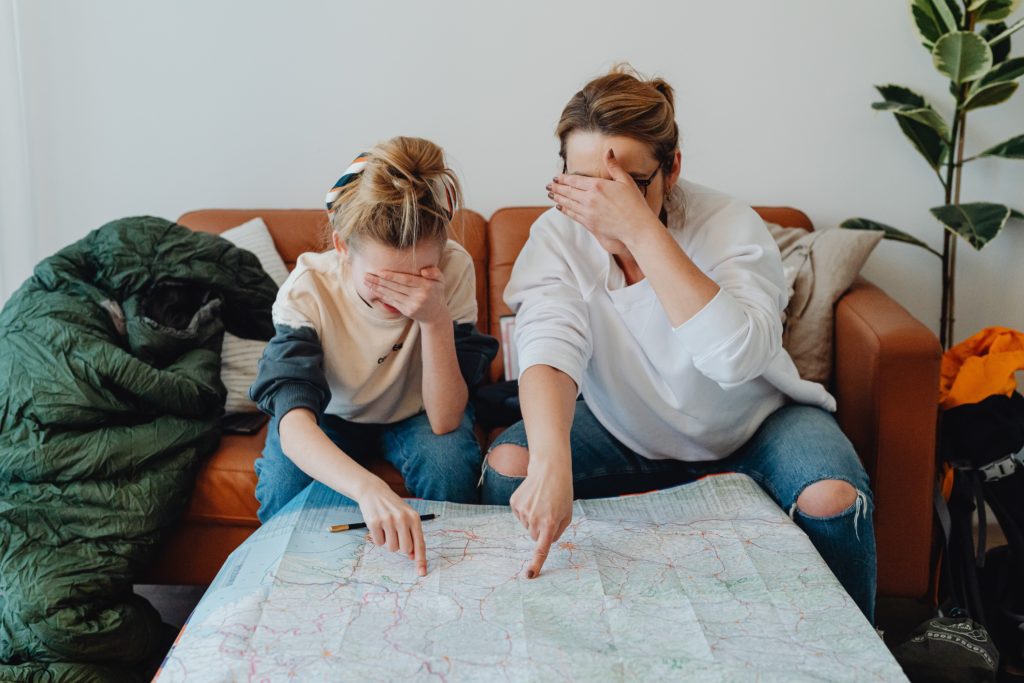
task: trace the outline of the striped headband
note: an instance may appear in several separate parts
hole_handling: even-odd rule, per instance
[[[332,213],[332,206],[340,195],[343,187],[357,177],[365,168],[368,162],[369,157],[368,153],[363,152],[358,155],[326,195],[326,208],[328,213]]]
[[[369,160],[369,153],[363,152],[354,159],[344,173],[327,193],[325,199],[327,213],[333,213],[333,205],[340,195],[344,186],[353,181],[365,168]],[[447,214],[450,221],[453,217],[455,204],[454,191],[447,177],[442,176],[442,183],[444,187],[447,206]]]

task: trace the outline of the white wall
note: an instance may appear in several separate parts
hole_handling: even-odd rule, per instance
[[[5,301],[30,273],[32,265],[41,251],[36,248],[36,231],[33,226],[28,141],[25,102],[22,89],[19,34],[20,23],[16,4],[11,0],[0,0],[0,304]]]
[[[487,215],[500,206],[545,203],[544,184],[558,165],[553,129],[563,104],[582,84],[620,59],[667,78],[677,89],[686,176],[758,204],[788,204],[804,209],[819,227],[833,226],[846,217],[863,215],[894,224],[939,247],[942,233],[926,209],[942,203],[941,186],[903,137],[891,116],[870,110],[875,83],[896,82],[920,90],[948,110],[946,87],[915,38],[903,0],[848,2],[812,0],[623,3],[619,1],[409,2],[254,1],[0,0],[18,3],[31,187],[21,190],[33,221],[34,256],[40,258],[112,218],[144,212],[169,217],[200,207],[314,207],[354,154],[378,140],[400,133],[426,136],[444,145],[464,181],[469,205]],[[959,269],[958,336],[995,323],[1024,329],[1024,223],[1015,223],[981,254],[962,244]],[[939,261],[922,250],[886,242],[871,257],[865,272],[932,328],[938,328]],[[969,166],[963,200],[1005,201],[1024,211],[1024,163],[983,160]],[[970,115],[969,153],[1024,131],[1024,94],[1008,105]],[[5,219],[2,232],[25,237],[25,225]]]

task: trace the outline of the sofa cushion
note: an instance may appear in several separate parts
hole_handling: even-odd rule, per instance
[[[835,229],[813,232],[767,223],[768,227],[780,248],[784,267],[792,292],[786,311],[783,339],[783,346],[790,354],[802,378],[827,384],[831,381],[833,363],[834,305],[851,285],[868,257],[883,236],[881,232]]]
[[[256,379],[259,362],[267,342],[260,340],[243,339],[225,332],[221,357],[221,378],[228,392],[225,407],[226,413],[255,412],[259,409],[249,397],[249,389]],[[288,270],[277,251],[270,233],[261,218],[256,217],[239,226],[221,233],[222,237],[257,256],[263,269],[274,281],[279,288],[287,278]]]
[[[451,223],[451,237],[461,244],[471,256],[474,265],[478,311],[477,328],[486,333],[489,328],[488,307],[488,282],[487,259],[488,258],[486,220],[479,214],[471,210],[461,209],[455,215]]]
[[[254,468],[255,460],[260,457],[268,429],[267,424],[255,435],[223,435],[219,449],[200,467],[185,518],[188,522],[211,523],[251,527],[259,526],[257,515],[258,503],[255,496],[255,490],[257,479]],[[381,458],[374,458],[362,464],[386,482],[399,495],[408,496],[402,477],[394,467]]]
[[[511,311],[504,301],[503,294],[509,280],[516,259],[529,236],[531,226],[548,207],[517,207],[497,210],[487,225],[489,297],[489,334],[501,340],[500,317],[506,315],[511,315]],[[500,381],[504,376],[503,354],[499,353],[491,364],[490,381]]]
[[[258,527],[259,523],[256,514],[258,506],[255,496],[256,475],[254,469],[255,458],[259,457],[266,438],[267,426],[265,426],[255,435],[223,435],[219,449],[200,467],[185,518],[197,522],[212,522],[231,525]]]

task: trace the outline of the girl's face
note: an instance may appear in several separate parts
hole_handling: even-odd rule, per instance
[[[362,238],[352,245],[338,238],[336,233],[332,235],[335,248],[349,266],[349,276],[359,296],[373,309],[389,317],[399,318],[403,315],[396,309],[380,300],[377,296],[370,292],[365,283],[365,274],[381,275],[386,272],[392,272],[420,276],[421,270],[430,267],[438,267],[444,246],[440,241],[424,240],[413,248],[402,250],[387,246],[371,238]]]
[[[647,144],[626,136],[610,136],[594,131],[577,130],[569,134],[566,140],[565,153],[566,173],[611,180],[605,161],[609,149],[613,150],[620,166],[637,181],[642,192],[646,183],[646,202],[655,216],[659,216],[664,206],[666,191],[674,186],[680,174],[680,152],[676,150],[672,168],[667,176]],[[613,254],[626,253],[626,248],[620,241],[598,238],[603,248]]]

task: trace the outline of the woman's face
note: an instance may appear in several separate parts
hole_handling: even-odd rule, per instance
[[[369,290],[365,282],[366,274],[382,275],[385,271],[420,276],[422,270],[429,267],[439,267],[443,246],[442,242],[434,240],[424,240],[412,248],[403,250],[390,247],[370,238],[361,239],[351,244],[339,239],[337,233],[333,234],[334,245],[340,256],[347,261],[349,276],[358,294],[371,308],[390,317],[399,318],[403,315],[395,308],[385,303]]]
[[[648,145],[633,138],[625,136],[610,136],[594,131],[574,131],[566,138],[565,154],[566,173],[606,179],[611,179],[605,161],[608,150],[612,149],[619,164],[634,179],[643,182],[653,177],[646,190],[646,202],[655,216],[660,216],[664,204],[666,192],[674,186],[679,175],[680,165],[680,153],[676,151],[672,169],[667,177]],[[603,248],[613,254],[629,253],[620,241],[598,238]]]

